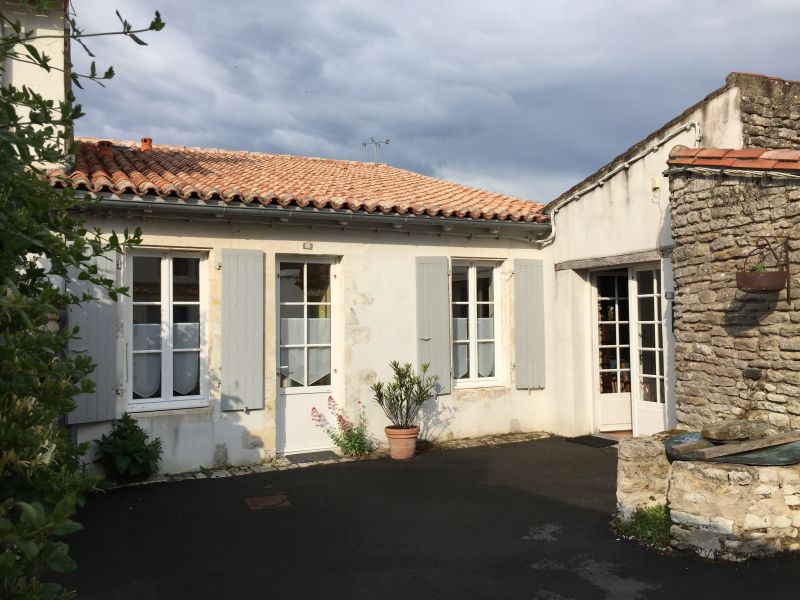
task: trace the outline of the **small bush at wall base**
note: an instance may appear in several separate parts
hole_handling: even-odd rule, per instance
[[[129,483],[144,480],[156,473],[162,453],[161,440],[157,438],[152,441],[148,441],[148,435],[131,415],[124,413],[121,419],[112,421],[112,430],[110,434],[101,436],[101,440],[96,440],[98,457],[95,461],[103,467],[106,477],[118,483]]]
[[[640,541],[659,549],[669,548],[671,522],[669,508],[663,505],[648,507],[638,507],[628,520],[615,519],[613,523],[614,530],[623,537]]]

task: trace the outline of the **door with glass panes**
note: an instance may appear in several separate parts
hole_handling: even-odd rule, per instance
[[[596,429],[601,432],[630,430],[635,435],[646,435],[667,429],[667,412],[665,344],[665,306],[660,268],[653,266],[643,266],[620,270],[593,273],[595,345],[595,405]]]
[[[291,453],[331,448],[331,442],[326,433],[311,420],[311,410],[315,407],[326,414],[327,400],[332,391],[332,310],[333,306],[332,261],[286,259],[277,263],[277,389],[277,415],[276,448],[278,453]]]

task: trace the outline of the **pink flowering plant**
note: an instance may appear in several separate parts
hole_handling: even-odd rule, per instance
[[[362,456],[370,453],[372,449],[372,441],[368,432],[364,408],[359,401],[359,412],[357,422],[349,419],[335,401],[330,395],[327,402],[328,410],[333,416],[336,425],[332,427],[327,418],[314,406],[311,411],[311,418],[316,426],[324,429],[333,442],[345,456],[352,457]]]

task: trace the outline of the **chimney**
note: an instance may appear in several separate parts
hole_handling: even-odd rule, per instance
[[[152,150],[152,138],[146,137],[142,137],[141,140],[140,150],[143,152],[147,151]]]
[[[111,157],[113,154],[113,145],[111,141],[105,140],[101,140],[97,142],[98,148],[98,153],[101,158],[106,156]]]

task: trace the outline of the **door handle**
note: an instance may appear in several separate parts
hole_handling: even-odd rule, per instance
[[[423,341],[430,341],[431,339],[431,337],[429,336],[427,337],[421,337],[420,340]]]

